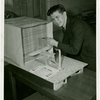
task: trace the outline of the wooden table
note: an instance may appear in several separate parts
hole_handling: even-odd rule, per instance
[[[57,91],[55,91],[47,87],[45,87],[41,86],[34,81],[35,79],[34,75],[24,70],[12,65],[8,65],[10,66],[6,66],[6,69],[9,73],[11,85],[12,86],[13,100],[17,100],[16,89],[16,80],[18,80],[23,83],[35,90],[51,99],[52,100],[92,100],[92,98],[96,97],[96,76],[95,72],[91,71],[87,69],[85,69],[83,73],[73,76],[68,79],[68,83],[66,84],[61,88]],[[41,81],[40,82],[41,84]]]

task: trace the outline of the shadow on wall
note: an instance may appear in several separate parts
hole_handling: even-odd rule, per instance
[[[20,17],[18,15],[11,11],[7,10],[5,12],[5,19],[13,18]]]

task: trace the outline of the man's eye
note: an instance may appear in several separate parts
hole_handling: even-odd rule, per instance
[[[56,19],[59,19],[61,17],[57,16],[56,15]]]

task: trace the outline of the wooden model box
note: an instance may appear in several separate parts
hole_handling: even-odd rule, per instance
[[[65,57],[63,58],[61,67],[63,68],[60,70],[51,66],[47,63],[48,61],[48,60],[53,53],[52,47],[48,46],[46,37],[53,38],[53,27],[52,22],[48,22],[43,20],[31,18],[25,17],[20,17],[18,18],[9,19],[5,20],[5,43],[4,47],[5,51],[4,53],[5,57],[5,61],[23,69],[33,74],[34,80],[35,83],[36,81],[36,84],[39,84],[45,87],[47,87],[57,90],[61,87],[66,83],[67,83],[67,78],[75,73],[79,71],[82,71],[83,69],[87,64],[83,62],[78,61],[71,58]],[[46,54],[42,55],[40,54],[43,52],[49,54],[49,58]]]
[[[49,48],[47,42],[47,40],[45,39],[41,39],[47,37],[51,37],[52,39],[52,24],[53,23],[42,20],[34,18],[24,17],[17,17],[19,18],[14,18],[5,20],[5,34],[4,41],[5,39],[4,43],[5,42],[4,46],[5,50],[4,52],[5,56],[5,59],[9,62],[13,64],[23,68],[25,65],[25,63],[31,60],[35,57],[29,56],[30,54],[34,56],[35,55],[39,53],[44,50],[48,50]]]

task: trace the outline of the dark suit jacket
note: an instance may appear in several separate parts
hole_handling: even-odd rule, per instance
[[[61,49],[63,55],[64,55],[75,58],[76,59],[83,61],[89,64],[90,69],[91,69],[95,70],[96,68],[96,36],[94,32],[89,25],[85,22],[79,19],[72,16],[68,16],[67,21],[66,30],[62,30],[63,32],[63,36],[62,41],[58,43],[58,48]]]

